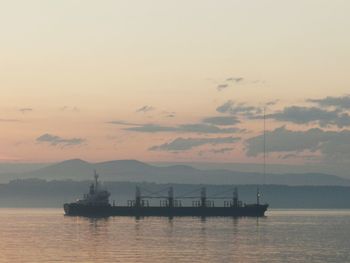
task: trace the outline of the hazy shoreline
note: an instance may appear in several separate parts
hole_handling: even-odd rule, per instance
[[[87,191],[90,181],[57,180],[49,181],[37,179],[26,179],[24,180],[16,180],[9,183],[0,185],[0,207],[62,207],[63,203],[75,201],[77,198],[81,198]],[[265,185],[260,187],[262,195],[262,202],[269,202],[270,208],[319,209],[350,209],[350,187],[344,186],[297,186],[275,185]],[[175,197],[180,196],[184,193],[198,189],[204,185],[207,189],[208,199],[212,195],[226,191],[230,197],[229,191],[233,190],[233,185],[185,184],[162,184],[142,182],[105,182],[104,185],[111,193],[111,201],[116,200],[118,205],[125,205],[128,200],[134,199],[134,192],[136,186],[153,191],[158,191],[173,185],[175,192]],[[238,187],[240,199],[244,202],[254,202],[256,197],[256,185],[234,185]],[[222,201],[216,201],[218,207]],[[153,202],[159,205],[159,200]]]

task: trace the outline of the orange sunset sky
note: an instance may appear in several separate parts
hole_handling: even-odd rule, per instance
[[[51,162],[74,158],[96,161],[115,159],[136,159],[148,161],[258,162],[261,158],[263,122],[263,108],[266,107],[267,148],[270,162],[278,163],[329,162],[347,162],[350,155],[350,96],[350,33],[350,2],[337,0],[280,1],[276,0],[234,1],[155,1],[81,1],[73,0],[51,1],[3,1],[0,10],[0,33],[0,162]]]

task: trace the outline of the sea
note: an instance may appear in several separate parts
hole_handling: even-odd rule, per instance
[[[264,218],[188,218],[182,217],[168,218],[152,217],[140,218],[128,217],[90,218],[65,216],[62,209],[36,209],[0,208],[0,262],[118,262],[129,263],[144,262],[148,263],[171,262],[291,262],[350,262],[350,210],[277,210],[269,209]]]

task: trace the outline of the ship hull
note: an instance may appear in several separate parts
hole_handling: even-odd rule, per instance
[[[131,216],[138,217],[153,216],[162,217],[160,216],[169,217],[185,216],[198,217],[248,217],[261,217],[265,215],[268,205],[248,205],[240,207],[172,207],[174,208],[166,207],[138,207],[116,206],[104,206],[82,205],[74,203],[64,204],[64,210],[66,215],[73,216],[99,217],[118,216]]]

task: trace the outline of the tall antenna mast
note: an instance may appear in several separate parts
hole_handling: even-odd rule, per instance
[[[266,177],[266,106],[264,106],[263,111],[263,185],[265,185]]]
[[[266,105],[264,105],[263,110],[263,185],[262,183],[263,187],[265,185],[266,175]],[[260,193],[259,184],[257,187],[256,199],[257,197],[257,205],[260,205]]]

